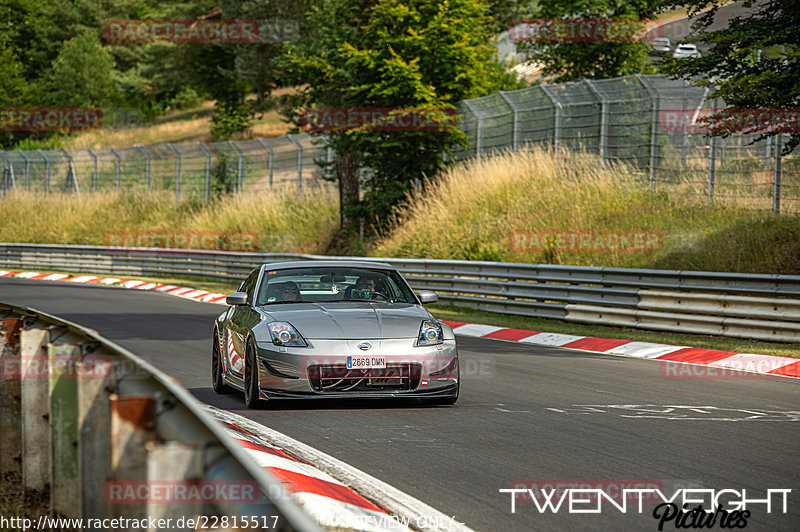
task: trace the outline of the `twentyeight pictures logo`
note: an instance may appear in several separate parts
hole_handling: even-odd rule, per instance
[[[787,514],[789,495],[793,489],[768,489],[764,490],[687,488],[666,489],[657,481],[583,480],[529,480],[511,482],[512,487],[499,489],[500,493],[509,494],[511,514],[519,510],[518,502],[530,502],[537,513],[596,514],[607,512],[650,514],[658,521],[658,530],[663,531],[666,524],[670,524],[676,528],[711,528],[718,524],[722,528],[744,528],[754,509],[764,510],[768,514],[778,513]]]

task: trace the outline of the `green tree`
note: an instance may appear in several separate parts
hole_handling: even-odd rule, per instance
[[[601,79],[639,73],[655,72],[655,67],[649,62],[647,44],[637,37],[643,37],[646,22],[653,19],[662,8],[663,0],[550,0],[539,4],[534,14],[534,18],[543,20],[578,19],[585,21],[634,21],[632,36],[636,37],[630,40],[604,37],[601,32],[587,40],[577,41],[571,38],[555,37],[546,41],[533,37],[524,41],[521,46],[529,52],[530,62],[542,65],[542,70],[545,77],[553,81],[562,82],[577,80],[584,78]],[[601,24],[593,24],[592,28],[603,28]]]
[[[745,0],[742,5],[753,10],[745,17],[736,17],[730,20],[727,27],[708,32],[718,8],[723,2],[717,0],[685,0],[668,2],[674,6],[687,7],[690,16],[695,17],[702,31],[686,41],[709,44],[709,52],[698,59],[667,59],[662,68],[673,77],[689,77],[694,84],[715,89],[711,96],[723,98],[728,107],[746,109],[797,109],[800,105],[800,3],[792,0]],[[784,148],[786,154],[800,145],[800,135],[794,123],[794,130]],[[713,134],[725,136],[732,132],[719,127]],[[778,133],[764,132],[758,139]],[[699,16],[699,11],[711,7],[709,11]]]
[[[95,34],[86,32],[65,42],[57,58],[53,63],[49,83],[49,104],[75,107],[88,106],[103,106],[115,103],[119,94],[114,80],[116,75],[112,56],[108,50],[103,47]]]
[[[367,108],[452,111],[461,99],[484,95],[504,88],[504,78],[493,59],[488,24],[487,4],[479,0],[413,0],[402,2],[398,0],[321,0],[309,13],[310,34],[288,49],[287,66],[296,81],[307,83],[306,88],[293,104],[350,109]],[[388,131],[380,128],[360,127],[352,129],[324,131],[324,141],[336,153],[336,162],[331,171],[339,184],[343,230],[347,231],[360,219],[377,228],[386,227],[392,208],[403,200],[411,185],[426,177],[432,177],[446,164],[445,157],[456,143],[464,141],[464,135],[454,127],[431,130]],[[365,190],[361,202],[360,185]]]

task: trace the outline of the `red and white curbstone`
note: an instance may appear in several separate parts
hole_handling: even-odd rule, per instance
[[[722,351],[703,348],[680,346],[628,340],[589,337],[524,330],[461,322],[443,321],[453,328],[455,334],[460,335],[588,351],[610,355],[652,359],[764,374],[796,378],[800,378],[800,360],[794,358]]]
[[[197,301],[224,304],[226,295],[192,288],[173,285],[168,285],[139,280],[127,280],[111,277],[104,277],[89,275],[72,275],[56,273],[18,272],[0,271],[0,277],[12,277],[37,280],[60,281],[118,286],[130,289],[145,290],[154,290],[176,296]]]
[[[260,436],[229,419],[230,414],[211,409],[211,412],[225,425],[229,435],[241,445],[254,461],[273,475],[289,493],[293,500],[307,512],[319,525],[327,528],[369,531],[400,530],[410,531],[400,521],[392,517],[385,508],[367,499],[343,483],[309,463],[298,458],[288,451],[276,447],[263,440]]]

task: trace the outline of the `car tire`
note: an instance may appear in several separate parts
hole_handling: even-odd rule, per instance
[[[217,332],[216,331],[213,337],[211,369],[212,387],[217,394],[229,394],[233,392],[233,388],[226,384],[223,377],[222,361]]]
[[[258,372],[254,348],[252,343],[248,342],[246,350],[244,373],[244,387],[245,403],[248,408],[253,409],[259,409],[264,407],[266,403],[260,396],[258,385]]]

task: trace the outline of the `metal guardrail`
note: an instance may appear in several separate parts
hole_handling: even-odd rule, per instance
[[[20,489],[26,493],[47,493],[53,518],[83,519],[85,531],[99,526],[87,526],[86,519],[114,520],[98,528],[129,529],[124,520],[172,520],[170,528],[175,528],[178,518],[218,520],[217,529],[226,529],[236,523],[281,530],[318,530],[317,526],[291,501],[279,482],[255,463],[188,391],[155,367],[89,329],[36,310],[0,303],[0,476],[21,478]],[[170,500],[142,495],[155,493],[156,489],[177,494],[182,487],[189,493],[193,486],[201,496]]]
[[[582,322],[678,331],[788,342],[800,342],[800,276],[788,275],[637,269],[468,261],[355,257],[328,257],[314,255],[228,252],[9,243],[0,245],[0,269],[35,269],[102,274],[114,276],[192,276],[238,282],[257,265],[267,262],[318,259],[363,259],[389,262],[399,269],[415,289],[432,289],[439,292],[442,303],[500,313],[559,319]]]

